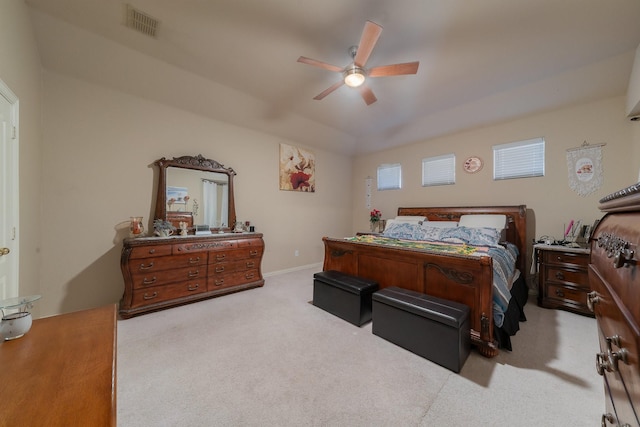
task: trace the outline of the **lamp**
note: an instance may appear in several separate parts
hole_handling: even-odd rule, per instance
[[[344,81],[347,86],[355,88],[360,86],[365,82],[365,77],[364,70],[354,65],[348,69],[344,73]]]

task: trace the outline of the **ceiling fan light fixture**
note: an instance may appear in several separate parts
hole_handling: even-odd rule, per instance
[[[365,82],[365,77],[364,70],[354,65],[348,69],[344,73],[344,83],[348,86],[354,88],[361,86]]]

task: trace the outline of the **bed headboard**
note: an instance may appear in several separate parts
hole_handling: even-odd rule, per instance
[[[527,230],[526,217],[526,205],[518,205],[516,206],[488,206],[466,207],[402,207],[398,208],[398,215],[415,216],[424,216],[430,221],[459,221],[461,215],[470,214],[502,214],[506,215],[507,219],[506,240],[516,245],[519,251],[518,267],[522,275],[526,273],[527,257],[527,249],[526,234]]]

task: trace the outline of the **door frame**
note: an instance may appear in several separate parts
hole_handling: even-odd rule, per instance
[[[9,274],[9,280],[14,284],[11,288],[16,295],[8,295],[5,297],[13,297],[18,296],[19,292],[19,99],[4,82],[1,78],[0,81],[0,95],[8,101],[10,105],[10,120],[14,130],[8,141],[7,152],[7,163],[11,166],[7,189],[8,196],[7,204],[7,208],[10,212],[12,224],[8,224],[6,232],[8,234],[7,241],[11,243],[11,252],[13,256],[7,258]]]

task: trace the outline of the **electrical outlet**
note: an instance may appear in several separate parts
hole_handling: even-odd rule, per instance
[[[294,256],[297,256],[295,257],[299,256],[299,251],[297,248],[294,252]]]

